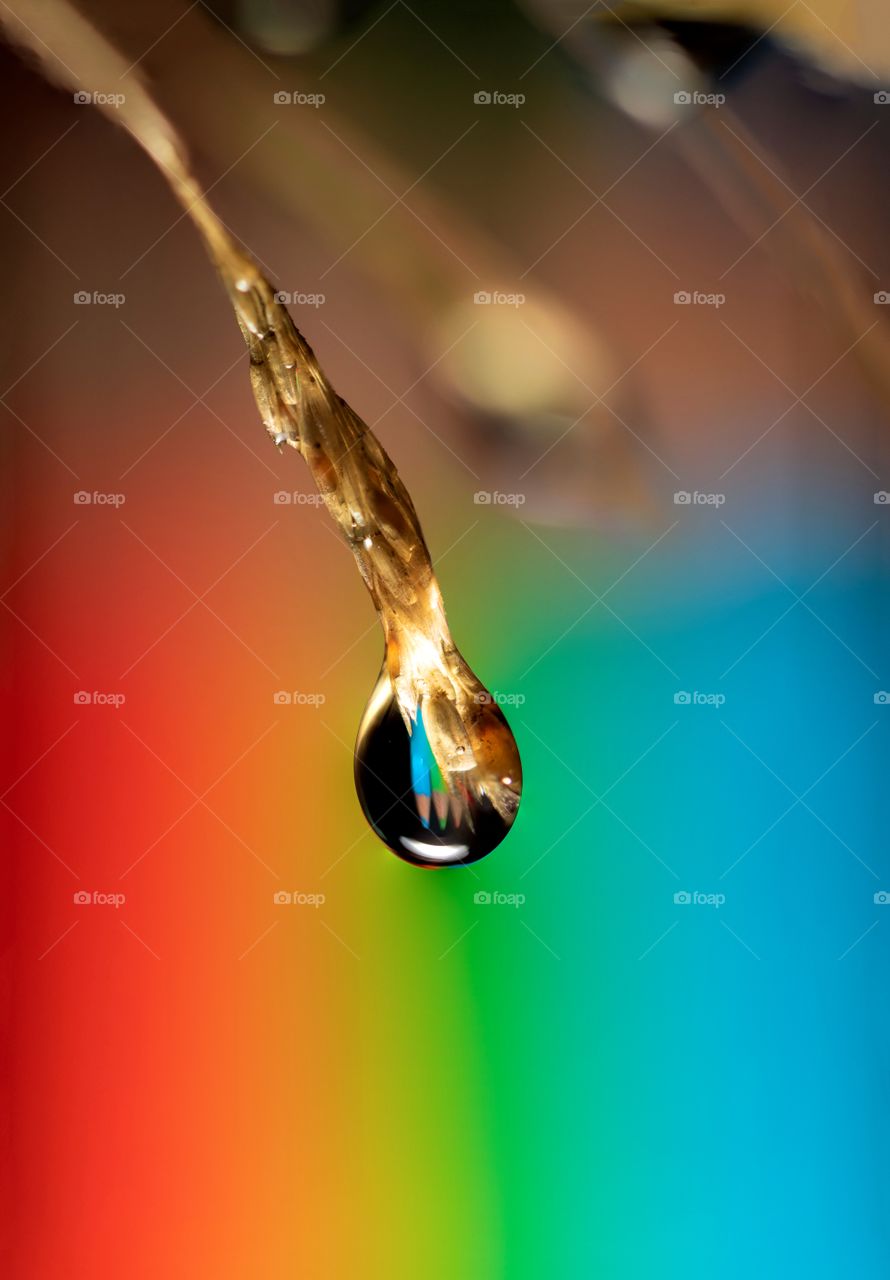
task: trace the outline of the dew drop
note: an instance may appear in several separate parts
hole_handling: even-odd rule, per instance
[[[507,807],[501,802],[500,813],[486,792],[487,779],[479,768],[459,773],[450,793],[436,763],[424,725],[422,705],[409,734],[385,669],[373,691],[359,729],[355,752],[355,785],[363,813],[379,838],[403,860],[421,867],[463,866],[479,860],[496,848],[511,829],[519,798],[521,775],[516,744],[500,710],[489,703],[484,709],[484,715],[493,725],[498,751],[505,763],[490,776],[493,782],[510,788]]]

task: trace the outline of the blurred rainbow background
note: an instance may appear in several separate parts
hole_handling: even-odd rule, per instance
[[[1,815],[9,856],[4,894],[7,1274],[11,1277],[571,1277],[883,1277],[888,1259],[888,1022],[884,1006],[890,935],[886,786],[890,726],[887,605],[886,419],[815,307],[796,296],[763,253],[749,254],[719,316],[675,310],[674,289],[710,286],[745,246],[694,185],[670,191],[673,160],[638,174],[621,214],[668,255],[679,286],[606,213],[554,255],[549,279],[620,337],[628,364],[657,341],[639,373],[660,434],[640,452],[655,499],[645,518],[558,524],[537,518],[532,476],[521,508],[473,502],[489,475],[423,384],[407,396],[436,436],[397,402],[420,372],[398,315],[358,273],[324,274],[336,252],[228,181],[217,192],[225,216],[301,287],[324,287],[326,306],[297,317],[338,388],[379,429],[421,512],[458,643],[487,685],[501,694],[524,759],[525,793],[514,833],[476,868],[427,876],[393,858],[367,830],[352,789],[352,739],[379,664],[380,636],[349,556],[314,505],[299,461],[268,446],[250,400],[240,339],[188,225],[147,164],[96,114],[74,122],[71,105],[7,56],[8,94],[28,126],[3,142],[3,186],[16,182],[7,234],[3,458],[5,774]],[[528,261],[581,207],[528,137],[526,182],[552,196],[513,230]],[[886,199],[863,151],[838,172],[845,232],[881,274],[881,252],[868,237]],[[557,69],[539,110],[573,168],[584,165],[584,123],[561,115]],[[449,180],[469,190],[492,163],[497,135],[476,140]],[[813,177],[835,156],[810,154],[811,134],[790,121],[794,154]],[[71,304],[78,288],[126,294],[121,307]],[[617,173],[645,147],[614,128]],[[717,320],[743,336],[796,391],[786,390]],[[673,502],[674,491],[720,492],[723,504]],[[837,129],[861,133],[858,105]],[[362,57],[385,59],[369,36]]]

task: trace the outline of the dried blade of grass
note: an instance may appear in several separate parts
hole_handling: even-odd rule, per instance
[[[432,752],[447,784],[485,793],[502,816],[511,820],[518,804],[520,767],[513,737],[494,701],[460,655],[451,638],[431,561],[411,497],[380,442],[332,387],[272,285],[249,254],[237,244],[210,207],[190,169],[184,144],[139,77],[101,33],[65,0],[19,0],[2,10],[2,21],[16,42],[34,54],[52,80],[74,91],[90,92],[106,115],[127,130],[158,166],[201,236],[230,299],[249,351],[251,386],[265,428],[277,445],[287,444],[301,452],[330,513],[350,547],[379,614],[384,632],[388,673],[406,723],[412,724],[421,703]],[[124,102],[112,107],[101,99],[127,70],[128,89]]]

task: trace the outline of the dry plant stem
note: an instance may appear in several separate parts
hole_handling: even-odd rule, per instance
[[[380,442],[328,382],[313,353],[255,261],[236,244],[208,204],[190,170],[182,143],[142,83],[131,74],[125,104],[109,117],[121,123],[157,164],[202,238],[228,294],[249,350],[251,386],[263,423],[276,445],[288,444],[302,454],[331,515],[351,549],[380,616],[384,632],[388,675],[409,730],[421,708],[431,747],[445,783],[455,793],[459,782],[477,798],[483,793],[503,818],[511,821],[518,804],[519,762],[507,723],[452,642],[430,557],[411,498]],[[3,19],[18,40],[37,55],[53,78],[72,88],[94,90],[118,72],[123,60],[101,35],[64,0],[31,0]]]
[[[498,715],[492,714],[487,693],[460,655],[451,638],[430,557],[410,495],[380,442],[331,386],[285,308],[275,300],[273,287],[250,259],[225,238],[217,226],[204,227],[208,214],[205,207],[198,221],[230,297],[250,354],[252,388],[264,425],[276,444],[289,444],[302,454],[330,513],[350,547],[381,618],[385,636],[388,673],[407,723],[414,721],[421,701],[430,743],[444,779],[453,786],[457,776],[479,769],[486,776],[485,791],[504,817],[512,816],[515,805],[513,789],[501,785],[503,736]]]

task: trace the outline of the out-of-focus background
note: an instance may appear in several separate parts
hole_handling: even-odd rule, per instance
[[[251,403],[243,344],[191,226],[128,135],[3,47],[0,159],[4,754],[1,811],[5,839],[7,1264],[10,1277],[703,1277],[886,1275],[888,1021],[882,1012],[890,926],[886,825],[890,266],[886,241],[890,25],[877,4],[611,7],[545,3],[135,3],[94,2],[82,7],[133,67],[92,94],[126,95],[128,75],[142,74],[184,135],[215,208],[277,281],[334,384],[376,430],[401,469],[423,519],[459,646],[503,704],[525,759],[526,793],[511,837],[473,870],[426,875],[392,858],[368,830],[352,792],[352,739],[381,655],[370,604],[297,459],[271,448]]]

